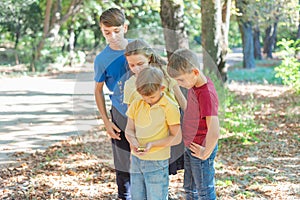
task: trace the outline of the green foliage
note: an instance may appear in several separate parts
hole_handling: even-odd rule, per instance
[[[278,77],[282,78],[284,84],[290,86],[294,89],[296,93],[300,94],[300,62],[294,57],[296,53],[300,51],[300,40],[295,41],[291,40],[288,41],[284,39],[277,44],[281,45],[284,48],[283,61],[281,65],[275,68],[276,73],[276,77]]]
[[[10,40],[15,41],[15,48],[17,45],[18,39],[23,36],[28,36],[35,37],[38,31],[42,30],[42,16],[41,9],[36,1],[32,0],[21,0],[17,1],[11,0],[1,1],[0,6],[1,11],[0,14],[0,24],[1,28],[0,30],[3,34],[3,32],[9,33],[11,37]]]
[[[237,21],[236,23],[236,18],[234,15],[232,18],[231,16],[230,27],[229,26],[228,40],[229,48],[240,47],[242,46],[242,42],[241,35],[239,29]]]
[[[246,145],[255,142],[260,141],[256,136],[261,130],[261,128],[255,120],[254,112],[260,108],[256,100],[251,96],[241,103],[241,101],[237,100],[235,94],[231,94],[227,97],[226,106],[226,110],[225,114],[224,119],[221,123],[221,134],[231,134],[241,142],[241,144]]]

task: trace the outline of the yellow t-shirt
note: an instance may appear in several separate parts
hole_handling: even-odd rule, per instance
[[[136,137],[141,146],[145,146],[149,142],[158,140],[167,137],[169,134],[168,126],[173,125],[180,124],[180,115],[179,111],[178,106],[173,103],[168,97],[164,96],[155,105],[151,106],[142,99],[138,100],[134,100],[130,105],[127,112],[127,116],[133,120],[135,125]],[[141,156],[137,155],[133,152],[132,153],[136,156],[143,160],[164,160],[170,158],[170,147],[154,147],[145,155]]]
[[[136,99],[141,99],[141,98],[140,94],[136,91],[136,87],[135,83],[136,81],[136,77],[137,76],[133,75],[125,82],[124,89],[124,97],[123,102],[126,104],[130,104]],[[173,79],[169,77],[169,83],[164,77],[163,82],[163,86],[165,86],[164,92],[167,97],[171,100],[178,106],[180,106],[179,105],[175,97],[174,90],[173,92],[173,87],[177,84],[176,80]]]

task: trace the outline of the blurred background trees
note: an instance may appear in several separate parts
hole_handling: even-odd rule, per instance
[[[204,67],[212,64],[216,65],[222,76],[223,80],[226,80],[226,56],[232,49],[241,48],[244,56],[243,68],[255,68],[257,60],[274,58],[274,52],[286,51],[283,45],[278,45],[278,41],[297,41],[300,36],[299,9],[300,0],[222,0],[218,1],[182,0],[140,0],[126,1],[116,0],[112,1],[80,0],[7,0],[0,2],[0,30],[1,34],[0,45],[1,66],[24,65],[30,71],[44,71],[47,67],[55,65],[70,66],[82,65],[87,62],[92,62],[95,54],[101,50],[105,44],[98,25],[99,15],[106,9],[110,7],[119,7],[125,11],[129,24],[129,37],[143,38],[152,45],[157,45],[164,48],[164,56],[169,57],[173,50],[182,47],[187,47],[203,54]],[[298,63],[298,49],[293,56]],[[280,57],[276,56],[276,59],[285,59],[286,57]]]

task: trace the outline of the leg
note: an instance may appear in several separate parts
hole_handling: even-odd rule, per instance
[[[184,147],[183,140],[180,144],[173,146],[171,146],[171,158],[169,160],[169,175],[173,174],[173,175],[177,174],[177,170],[184,169]]]
[[[111,112],[112,117],[112,121],[122,130],[120,133],[121,140],[112,140],[112,146],[113,152],[114,162],[116,173],[116,180],[118,187],[118,197],[125,200],[129,200],[131,199],[130,190],[130,176],[129,172],[130,162],[130,146],[125,136],[125,134],[122,128],[121,128],[127,120],[123,115],[121,115],[113,106]]]
[[[196,187],[195,181],[193,175],[191,163],[191,157],[190,150],[186,149],[184,156],[184,169],[185,167],[184,174],[184,188],[185,192],[186,200],[198,200],[198,193]]]
[[[216,198],[215,185],[214,177],[215,173],[214,166],[214,159],[216,155],[217,149],[217,145],[209,158],[205,160],[202,160],[195,157],[191,156],[191,164],[192,172],[195,182],[199,197],[199,200],[215,200]],[[189,152],[190,154],[190,150],[188,150]]]
[[[129,149],[129,144],[125,138],[123,138],[124,133],[121,133],[121,140],[112,140],[112,146],[114,159],[114,163],[116,172],[116,180],[118,187],[118,197],[125,200],[130,200],[130,175],[129,170],[130,154],[127,150],[126,152],[127,144]]]
[[[141,163],[142,161],[138,158],[133,155],[131,157],[131,168],[130,172],[131,188],[131,194],[132,200],[146,200],[146,192],[144,176],[141,170]]]
[[[168,160],[161,160],[159,161],[144,161],[145,165],[144,166],[143,172],[145,176],[145,180],[147,195],[147,200],[167,200],[168,198],[168,187],[169,183],[168,166]]]

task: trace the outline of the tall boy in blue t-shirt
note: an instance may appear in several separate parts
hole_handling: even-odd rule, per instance
[[[116,8],[112,8],[103,12],[100,18],[100,29],[108,44],[103,51],[98,54],[94,60],[95,84],[95,100],[108,134],[112,140],[112,144],[115,168],[116,170],[116,179],[118,187],[118,198],[126,200],[131,199],[130,190],[130,176],[129,172],[130,156],[130,147],[128,142],[125,137],[124,131],[126,126],[127,119],[125,113],[127,109],[127,105],[123,103],[123,93],[124,83],[128,77],[129,71],[124,53],[125,48],[129,41],[123,36],[127,31],[127,26],[125,23],[125,17],[122,11]],[[111,121],[110,121],[107,113],[103,90],[104,82],[111,93],[110,98],[112,102],[111,113]]]

